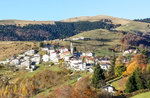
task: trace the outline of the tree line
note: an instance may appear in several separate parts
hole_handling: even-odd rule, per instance
[[[0,40],[5,41],[37,41],[50,40],[59,38],[60,39],[66,38],[77,34],[81,32],[86,31],[97,29],[106,29],[111,30],[109,29],[115,28],[121,25],[119,23],[118,25],[112,24],[113,23],[109,20],[105,19],[106,20],[102,20],[95,22],[81,21],[83,22],[55,22],[55,24],[29,24],[22,27],[21,26],[13,25],[0,25]]]

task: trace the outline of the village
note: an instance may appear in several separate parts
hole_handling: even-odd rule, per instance
[[[11,66],[13,66],[20,69],[20,68],[25,70],[26,71],[32,72],[36,70],[38,68],[38,64],[44,63],[45,62],[49,62],[54,63],[46,66],[60,65],[60,64],[65,66],[68,69],[70,69],[74,71],[87,71],[91,73],[95,72],[94,71],[94,65],[97,64],[103,69],[103,70],[108,71],[111,65],[110,57],[96,57],[94,53],[90,52],[82,53],[84,52],[76,52],[74,51],[74,47],[72,42],[70,42],[70,47],[69,49],[64,47],[58,47],[56,50],[55,47],[52,45],[46,45],[42,47],[39,48],[39,51],[36,50],[32,49],[33,50],[29,50],[23,53],[5,60],[6,61],[0,61],[0,64]],[[103,90],[113,94],[116,92],[116,89],[112,86],[109,83],[102,87]],[[130,54],[133,53],[135,54],[139,52],[137,51],[139,50],[131,49],[123,52],[122,56],[125,56]],[[42,52],[45,54],[40,54],[38,51]],[[128,60],[124,60],[124,63],[128,62]]]
[[[103,70],[108,70],[109,66],[110,66],[110,62],[109,58],[96,58],[94,54],[95,53],[89,52],[85,53],[79,52],[75,53],[73,49],[74,49],[73,45],[74,44],[70,43],[70,49],[64,48],[58,48],[57,50],[52,46],[41,47],[40,50],[41,51],[45,52],[45,54],[41,55],[35,50],[29,50],[22,54],[20,54],[18,55],[5,60],[6,61],[0,61],[0,64],[6,65],[6,64],[10,66],[14,66],[18,68],[23,68],[28,71],[32,72],[32,71],[36,70],[38,64],[42,63],[43,62],[51,62],[55,64],[55,65],[59,65],[60,63],[64,65],[69,69],[71,69],[75,71],[88,71],[92,73],[93,72],[93,68],[94,64],[99,64]]]

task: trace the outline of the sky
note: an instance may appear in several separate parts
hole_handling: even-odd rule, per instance
[[[7,19],[27,20],[54,20],[56,21],[65,19],[73,17],[84,16],[88,16],[105,15],[123,18],[132,19],[146,18],[150,18],[150,8],[149,3],[150,5],[150,0],[0,0],[0,20]]]

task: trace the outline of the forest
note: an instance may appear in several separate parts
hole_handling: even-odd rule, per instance
[[[86,31],[97,29],[105,29],[109,30],[117,27],[121,25],[119,24],[115,25],[109,20],[105,19],[95,22],[90,22],[86,21],[80,22],[55,22],[55,24],[29,24],[25,26],[22,27],[17,25],[0,25],[0,40],[5,41],[36,41],[51,40],[59,38],[60,39],[66,38],[77,34],[81,32]]]

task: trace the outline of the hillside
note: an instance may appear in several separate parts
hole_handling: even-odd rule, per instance
[[[17,54],[23,53],[24,52],[30,49],[34,48],[38,46],[38,42],[14,42],[2,41],[4,42],[0,41],[0,60],[4,60]]]
[[[55,22],[53,21],[32,21],[18,20],[0,20],[0,25],[17,25],[24,26],[30,24],[55,24]]]
[[[110,20],[99,20],[101,21],[93,22],[84,21],[80,22],[69,22],[71,23],[63,22],[55,22],[55,25],[51,24],[29,24],[25,26],[20,27],[22,26],[10,25],[0,25],[0,40],[7,41],[41,41],[45,40],[60,39],[72,36],[84,31],[87,31],[97,29],[105,29],[109,30],[117,27],[121,25],[118,24],[118,25],[113,24]]]
[[[147,33],[145,32],[150,32],[150,27],[149,26],[150,24],[149,23],[139,22],[133,21],[131,21],[125,25],[119,27],[115,30],[130,32],[136,32],[134,31],[138,32],[142,32]]]
[[[60,21],[65,22],[75,22],[84,21],[88,21],[93,22],[98,21],[103,19],[107,19],[112,21],[114,25],[115,24],[118,24],[125,25],[129,23],[130,21],[131,23],[131,20],[120,18],[109,16],[103,15],[99,15],[97,16],[91,16],[93,17],[86,16],[76,17],[63,20]]]
[[[35,41],[50,40],[59,38],[60,39],[73,36],[82,32],[87,31],[98,29],[116,30],[121,31],[130,32],[134,33],[141,32],[147,34],[150,30],[149,23],[139,22],[126,19],[109,16],[101,15],[97,15],[99,16],[91,16],[93,17],[86,16],[71,18],[63,20],[57,21],[33,21],[15,20],[1,20],[0,23],[0,40],[7,41]]]
[[[107,30],[101,29],[95,29],[97,30],[93,30],[81,33],[76,35],[72,37],[71,36],[71,40],[73,38],[84,37],[85,39],[86,40],[82,40],[72,41],[74,46],[79,50],[77,51],[93,51],[97,54],[101,56],[108,55],[110,55],[115,54],[113,52],[108,50],[108,48],[113,48],[115,46],[120,44],[120,38],[122,37],[122,33],[118,32],[112,32]],[[68,41],[64,41],[66,42],[61,42],[61,45],[64,46],[69,46],[70,42]]]
[[[150,96],[150,92],[145,92],[147,93],[142,93],[134,96],[130,98],[149,98]]]

